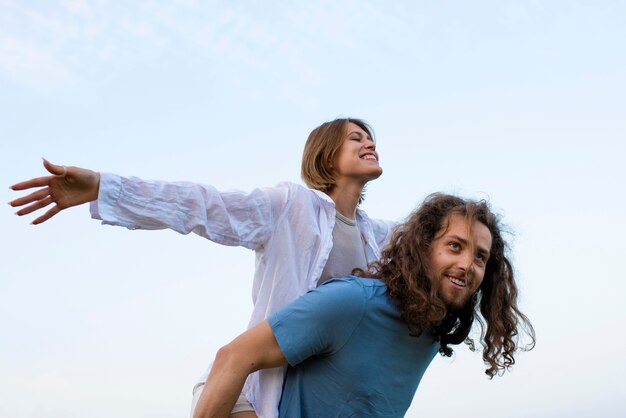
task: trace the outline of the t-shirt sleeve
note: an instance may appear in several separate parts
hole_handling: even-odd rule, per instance
[[[289,364],[293,366],[314,355],[327,354],[337,351],[346,343],[355,329],[363,318],[367,301],[365,289],[360,282],[348,279],[339,279],[329,281],[299,298],[284,308],[271,315],[268,320],[275,337]]]

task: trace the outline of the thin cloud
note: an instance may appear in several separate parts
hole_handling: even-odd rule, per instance
[[[202,61],[231,61],[232,65],[245,67],[261,76],[273,77],[277,71],[296,75],[297,82],[309,85],[323,82],[324,75],[315,71],[316,63],[313,57],[321,52],[320,45],[335,45],[333,54],[342,50],[351,55],[363,55],[364,60],[377,51],[394,49],[394,37],[404,26],[397,24],[397,10],[389,12],[375,4],[339,6],[329,2],[321,7],[285,5],[244,6],[233,3],[218,6],[210,3],[184,1],[173,4],[148,5],[138,4],[119,6],[115,3],[68,0],[59,5],[44,7],[25,6],[17,2],[9,3],[8,15],[0,19],[5,35],[3,74],[13,80],[39,86],[51,86],[107,74],[113,76],[126,65],[132,65],[177,52],[182,48],[188,57]],[[23,53],[7,55],[15,44],[28,46]],[[389,28],[384,34],[373,35],[376,24]],[[276,69],[275,62],[285,63],[283,67]],[[369,42],[359,42],[364,36]]]
[[[9,78],[29,85],[38,88],[46,88],[46,86],[55,85],[57,86],[66,84],[71,81],[71,75],[65,66],[57,60],[54,54],[38,45],[32,44],[22,40],[9,37],[4,37],[0,42],[0,72]]]

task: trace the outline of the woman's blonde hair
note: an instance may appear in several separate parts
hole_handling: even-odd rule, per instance
[[[374,142],[374,134],[372,129],[364,120],[349,118],[339,118],[320,125],[311,132],[305,144],[302,161],[301,172],[302,179],[308,187],[327,193],[331,192],[337,183],[332,168],[332,163],[338,150],[342,146],[346,131],[349,123],[354,123],[366,132]]]

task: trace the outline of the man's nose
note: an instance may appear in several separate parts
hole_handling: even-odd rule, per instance
[[[458,265],[459,269],[460,269],[467,274],[468,274],[472,271],[474,264],[474,257],[470,254],[463,254],[459,257],[458,261]]]

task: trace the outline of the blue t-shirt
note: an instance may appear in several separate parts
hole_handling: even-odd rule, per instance
[[[332,280],[309,292],[268,318],[272,330],[289,364],[284,384],[279,410],[280,417],[399,417],[403,417],[411,402],[422,376],[438,350],[439,345],[431,334],[425,331],[420,337],[410,337],[407,326],[389,295],[385,284],[378,279],[350,277]]]

